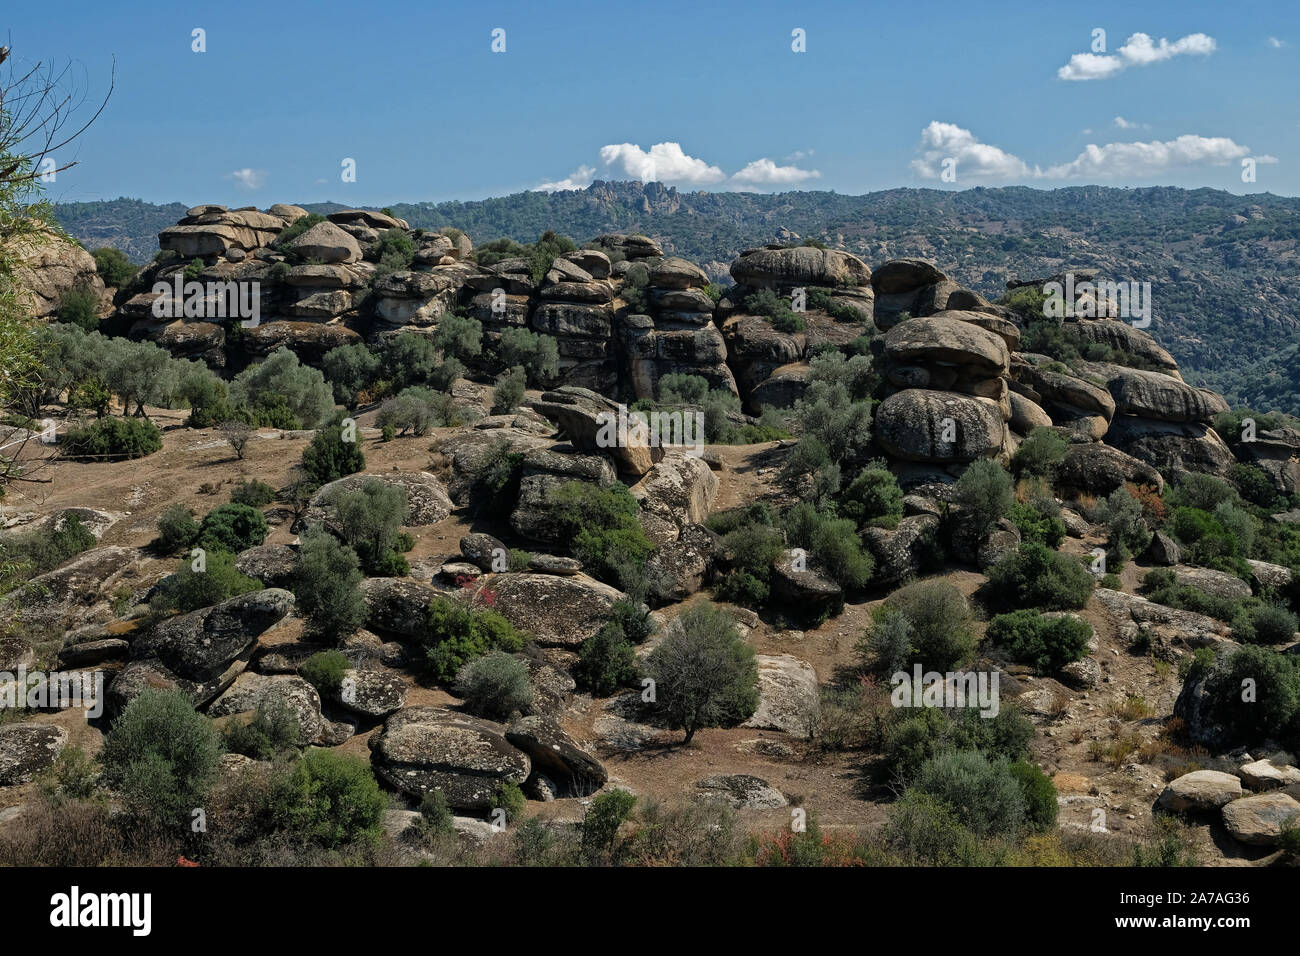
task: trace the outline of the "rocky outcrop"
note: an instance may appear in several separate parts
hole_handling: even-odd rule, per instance
[[[990,399],[946,391],[936,391],[914,388],[896,392],[884,400],[876,411],[875,431],[877,441],[887,453],[904,461],[939,464],[967,463],[982,458],[996,457],[1004,452],[1007,433],[1006,423],[996,402]]]
[[[719,483],[717,477],[702,459],[688,453],[671,450],[629,489],[640,504],[639,519],[649,538],[658,546],[676,540],[686,526],[703,522],[708,516],[718,491]]]
[[[584,797],[599,790],[607,781],[608,775],[601,763],[581,749],[553,718],[539,715],[524,716],[505,730],[505,740],[528,756],[531,763],[530,784],[537,777],[545,777],[557,797]]]
[[[600,629],[608,619],[612,605],[625,596],[621,592],[584,574],[568,576],[528,573],[507,573],[493,577],[487,591],[478,591],[479,599],[506,618],[517,628],[530,634],[539,646],[577,649]]]
[[[59,726],[21,723],[0,727],[0,786],[13,786],[29,782],[52,766],[68,742],[68,731]]]
[[[546,393],[529,404],[535,411],[556,423],[565,437],[580,451],[606,454],[612,458],[620,471],[639,476],[644,474],[663,457],[664,449],[656,444],[652,445],[648,436],[641,437],[628,428],[625,411],[612,401],[588,389],[567,386]]]
[[[57,313],[66,295],[74,290],[84,289],[90,292],[98,302],[98,315],[106,314],[111,308],[111,298],[98,274],[95,260],[80,244],[66,239],[51,231],[43,231],[16,243],[14,277],[20,303],[27,313],[36,318],[52,317]]]
[[[1242,796],[1241,780],[1232,774],[1208,770],[1200,770],[1180,776],[1167,785],[1157,801],[1157,806],[1165,810],[1178,811],[1196,810],[1200,811],[1217,810]]]
[[[382,732],[370,739],[371,759],[377,776],[395,789],[417,800],[433,790],[440,790],[452,808],[482,812],[491,810],[496,805],[498,788],[505,783],[523,784],[529,777],[531,766],[528,756],[507,742],[496,725],[442,708],[434,707],[413,707],[400,711],[389,718]]]
[[[778,730],[796,736],[807,737],[813,729],[818,706],[818,689],[816,673],[811,665],[790,655],[757,655],[760,700],[755,714],[741,725],[749,728]]]

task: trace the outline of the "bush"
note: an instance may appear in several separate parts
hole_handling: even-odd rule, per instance
[[[442,427],[461,423],[460,414],[450,394],[412,385],[383,404],[375,422],[382,428],[393,428],[399,436],[409,432],[422,437],[432,427]]]
[[[461,669],[455,680],[455,694],[463,699],[468,710],[477,715],[496,720],[505,720],[515,713],[526,714],[532,704],[534,692],[529,676],[529,669],[526,663],[504,652],[493,652],[472,660]]]
[[[137,270],[124,252],[108,245],[92,251],[98,274],[107,287],[118,289],[125,287]]]
[[[155,615],[173,612],[184,613],[213,606],[231,597],[262,589],[262,583],[241,573],[234,567],[234,557],[225,550],[209,549],[203,559],[203,570],[195,570],[194,561],[187,557],[182,560],[178,571],[159,584],[150,606]]]
[[[903,613],[883,605],[877,610],[858,647],[859,652],[873,672],[884,675],[891,675],[904,671],[912,663],[913,629],[910,621]]]
[[[592,865],[607,862],[613,854],[619,828],[631,816],[637,798],[625,790],[611,789],[598,794],[592,800],[585,815],[581,828],[581,845],[584,858]]]
[[[758,705],[757,666],[753,649],[740,638],[733,618],[728,612],[705,601],[689,605],[679,616],[674,626],[648,656],[647,667],[657,689],[657,712],[669,727],[683,729],[688,745],[699,728],[735,726],[752,716]]]
[[[432,336],[433,345],[448,358],[455,358],[462,361],[478,356],[481,352],[482,326],[478,319],[454,314],[447,314],[442,317]]]
[[[1125,560],[1132,555],[1142,553],[1150,542],[1152,534],[1146,523],[1141,502],[1125,487],[1120,487],[1113,492],[1098,505],[1092,517],[1106,528],[1109,553]]]
[[[928,760],[921,768],[913,786],[919,792],[928,794],[947,804],[962,824],[980,837],[1013,836],[1025,821],[1027,813],[1025,796],[1007,761],[1002,759],[991,761],[982,753],[970,751],[938,755]]]
[[[377,262],[376,278],[394,272],[408,270],[413,263],[416,247],[411,238],[401,228],[393,228],[382,231],[373,253]]]
[[[882,463],[875,463],[863,469],[845,490],[839,504],[839,512],[843,517],[853,520],[860,529],[871,526],[893,528],[903,516],[903,493],[892,473]]]
[[[1092,637],[1092,628],[1086,621],[1073,617],[1046,618],[1036,610],[1020,610],[995,617],[990,623],[986,633],[987,640],[1007,648],[1014,660],[1034,665],[1041,674],[1054,674],[1065,666],[1086,656],[1089,642]]]
[[[404,488],[369,477],[356,488],[340,488],[330,493],[327,502],[334,510],[342,538],[355,552],[363,568],[368,574],[392,576],[384,573],[406,564],[398,549],[401,529],[408,514],[407,495]]]
[[[1034,427],[1011,458],[1011,469],[1018,475],[1032,475],[1050,479],[1063,460],[1068,449],[1068,441],[1053,429],[1045,426]]]
[[[1229,475],[1230,479],[1244,499],[1259,507],[1268,509],[1273,507],[1280,496],[1268,475],[1258,465],[1238,463],[1231,468]]]
[[[1009,765],[1010,773],[1019,786],[1026,805],[1026,819],[1030,826],[1039,831],[1048,831],[1055,825],[1059,811],[1057,792],[1050,778],[1036,765],[1023,761],[1018,761]]]
[[[78,284],[67,290],[61,296],[57,312],[58,321],[81,328],[87,331],[94,331],[99,323],[99,297],[94,288],[87,284]]]
[[[257,509],[246,505],[233,503],[220,506],[203,518],[199,530],[198,546],[210,551],[225,551],[236,554],[263,544],[269,531],[264,515]]]
[[[431,341],[426,336],[405,332],[388,339],[383,351],[381,367],[397,388],[428,381],[438,363],[437,353]]]
[[[498,357],[508,367],[520,366],[525,369],[529,382],[535,385],[543,385],[559,375],[557,342],[553,337],[517,327],[512,327],[504,330],[501,334],[498,346]]]
[[[1224,621],[1238,621],[1243,609],[1240,601],[1204,592],[1191,586],[1178,584],[1174,570],[1159,567],[1148,572],[1142,579],[1142,591],[1148,600],[1171,607],[1214,617]],[[1243,626],[1248,627],[1250,622],[1247,618]]]
[[[570,540],[572,552],[592,573],[625,589],[641,576],[646,559],[654,548],[637,519],[640,504],[621,483],[605,489],[582,481],[568,481],[549,491],[546,502],[563,526],[562,538]]]
[[[495,809],[503,810],[507,821],[512,822],[521,817],[526,808],[526,798],[518,784],[506,781],[499,784],[494,795]]]
[[[331,649],[315,653],[306,659],[299,667],[299,674],[322,694],[330,695],[340,690],[347,671],[353,667],[344,654],[337,650]]]
[[[910,781],[928,759],[939,754],[961,751],[977,751],[991,758],[1021,759],[1027,752],[1035,733],[1034,725],[1015,707],[1002,707],[995,716],[986,718],[977,709],[969,708],[946,711],[934,708],[913,708],[897,710],[898,716],[886,733],[886,764],[898,780]]]
[[[341,425],[334,424],[322,429],[317,433],[303,453],[301,463],[304,475],[318,487],[365,469],[365,458],[358,441],[344,441],[344,431]]]
[[[996,462],[990,459],[981,459],[970,464],[957,481],[953,490],[954,501],[973,517],[979,533],[985,532],[1009,512],[1015,500],[1014,483],[1009,473]]]
[[[490,610],[472,611],[447,598],[435,597],[429,604],[425,642],[425,669],[434,680],[444,683],[451,683],[464,665],[474,658],[495,650],[517,652],[523,648],[526,639],[502,615]]]
[[[1057,516],[1044,514],[1029,504],[1018,502],[1010,510],[1008,517],[1021,534],[1022,541],[1035,542],[1043,544],[1054,550],[1061,545],[1067,535],[1067,529],[1063,521]]]
[[[380,373],[381,365],[379,357],[364,345],[360,343],[336,347],[324,355],[321,365],[325,377],[332,387],[334,401],[350,408],[357,399],[359,393],[371,386]]]
[[[523,467],[523,454],[512,451],[509,439],[500,438],[493,441],[486,450],[470,490],[469,497],[476,513],[492,517],[507,518],[513,510],[517,502]]]
[[[1048,610],[1074,610],[1082,608],[1087,602],[1094,585],[1094,578],[1080,560],[1051,550],[1043,544],[1023,543],[1017,551],[1005,557],[987,572],[988,581],[982,590],[988,602],[994,608],[1009,610],[1032,607]]]
[[[24,534],[0,536],[0,594],[5,593],[15,582],[35,577],[59,566],[72,557],[96,546],[97,540],[75,513],[68,513],[51,529],[42,529]]]
[[[515,365],[495,379],[495,386],[493,402],[491,410],[493,414],[506,414],[516,410],[525,396],[527,375],[523,366]]]
[[[805,328],[804,319],[791,308],[790,301],[777,295],[771,289],[762,289],[745,297],[744,306],[747,313],[766,317],[777,331],[789,333],[801,331]]]
[[[162,825],[188,825],[193,809],[205,806],[209,790],[217,776],[222,749],[219,735],[207,718],[195,711],[187,695],[179,691],[146,690],[129,703],[106,736],[101,756],[107,784],[120,792],[130,807],[139,815]]]
[[[327,220],[323,215],[311,213],[306,216],[302,216],[284,228],[277,236],[272,245],[278,250],[285,251],[294,240],[314,226]]]
[[[1238,641],[1262,645],[1278,645],[1291,643],[1300,627],[1300,621],[1297,616],[1285,608],[1274,604],[1261,604],[1246,612],[1247,621],[1245,626],[1240,625],[1235,618],[1233,622],[1233,635]]]
[[[1187,675],[1188,682],[1204,679],[1201,722],[1206,727],[1222,727],[1224,739],[1218,742],[1226,749],[1233,744],[1255,747],[1267,740],[1275,740],[1291,750],[1300,744],[1300,659],[1259,646],[1245,646],[1215,661],[1206,672],[1195,666]],[[1254,696],[1247,700],[1243,688],[1253,688]]]
[[[236,484],[231,490],[231,503],[246,506],[253,508],[259,508],[269,504],[275,500],[276,492],[271,486],[257,479],[249,479]]]
[[[298,564],[291,588],[296,598],[299,612],[305,616],[312,630],[329,638],[336,639],[352,634],[366,622],[368,611],[360,586],[363,579],[356,553],[324,530],[310,531],[302,536]]]
[[[975,650],[975,636],[971,625],[972,615],[966,599],[956,587],[947,581],[930,580],[912,583],[893,593],[884,603],[885,608],[906,618],[911,627],[911,647],[906,664],[921,663],[926,670],[947,671],[969,659]]]
[[[320,371],[300,363],[298,357],[290,350],[282,347],[257,364],[249,367],[234,378],[229,389],[232,402],[237,405],[245,405],[252,409],[269,409],[281,403],[304,428],[315,428],[324,424],[334,413],[333,393]]]
[[[61,443],[69,457],[114,457],[132,459],[145,457],[161,449],[162,445],[161,433],[157,426],[145,418],[122,418],[109,417],[96,420],[87,425],[70,427],[65,433]]]
[[[577,684],[598,697],[608,697],[621,687],[632,686],[639,677],[639,670],[633,648],[622,627],[615,622],[607,622],[598,632],[583,643],[578,659],[573,669],[573,675]]]
[[[925,866],[967,866],[988,865],[993,862],[982,848],[979,839],[962,821],[949,805],[937,797],[910,789],[891,807],[883,836],[887,847],[909,864]]]
[[[855,521],[824,515],[807,502],[800,502],[785,514],[783,521],[789,546],[804,549],[811,563],[819,568],[846,590],[857,590],[866,586],[874,570],[874,559],[862,548]]]
[[[377,839],[383,813],[387,807],[387,799],[375,779],[367,762],[353,755],[315,748],[308,750],[294,767],[291,779],[291,798],[283,808],[284,824],[305,839],[326,847],[336,847],[361,839]]]
[[[245,723],[233,722],[229,724],[225,733],[225,745],[228,752],[241,754],[256,760],[270,760],[290,750],[296,752],[300,729],[299,721],[295,713],[282,698],[273,697],[267,702],[258,704],[251,719]]]

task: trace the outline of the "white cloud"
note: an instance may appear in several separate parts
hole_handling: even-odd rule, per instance
[[[1135,33],[1113,54],[1082,53],[1073,55],[1068,63],[1057,71],[1057,75],[1061,80],[1081,81],[1108,78],[1132,66],[1144,66],[1164,61],[1180,55],[1208,55],[1216,50],[1216,40],[1203,33],[1190,34],[1172,42],[1163,37],[1157,42],[1145,33]]]
[[[923,131],[919,148],[921,155],[911,163],[913,170],[924,179],[938,179],[943,171],[945,159],[956,159],[957,176],[965,179],[1011,179],[1030,178],[1039,174],[1022,160],[994,146],[980,143],[972,133],[953,124],[932,121]]]
[[[664,142],[652,146],[648,152],[631,143],[603,146],[600,151],[601,162],[608,166],[621,167],[624,174],[642,182],[658,181],[668,183],[703,184],[717,183],[726,179],[726,175],[721,169],[702,160],[687,155],[678,143]]]
[[[1136,122],[1130,121],[1121,116],[1116,116],[1113,121],[1113,125],[1121,129],[1133,129],[1143,125]]]
[[[1270,47],[1276,49],[1280,49],[1288,46],[1287,42],[1276,37],[1270,36],[1267,41]]]
[[[911,164],[914,171],[923,179],[939,179],[946,159],[955,159],[957,181],[986,180],[1008,181],[1031,180],[1150,178],[1175,170],[1201,166],[1225,166],[1251,156],[1251,149],[1226,137],[1210,137],[1188,134],[1166,141],[1090,144],[1073,160],[1043,169],[992,145],[980,143],[972,133],[955,125],[934,121],[923,130],[918,150],[920,155]],[[1277,163],[1276,157],[1266,155],[1253,157],[1260,164]]]
[[[785,157],[785,162],[797,162],[811,157],[815,154],[815,150],[811,149],[805,150],[800,149],[793,152]]]
[[[788,185],[801,183],[809,179],[821,178],[818,170],[805,170],[793,165],[779,166],[769,159],[762,158],[751,162],[731,177],[731,182],[740,185]]]
[[[583,189],[590,185],[596,171],[595,167],[582,165],[568,176],[556,182],[545,183],[536,187],[531,191],[551,192]]]
[[[238,187],[245,190],[258,190],[265,184],[267,177],[265,170],[257,170],[250,168],[242,168],[227,174],[227,178],[233,179]]]

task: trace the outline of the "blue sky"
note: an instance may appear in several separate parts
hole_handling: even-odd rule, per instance
[[[71,61],[90,93],[103,95],[115,55],[118,85],[103,116],[77,145],[54,158],[79,163],[47,187],[58,202],[127,196],[156,201],[245,205],[332,200],[353,204],[477,198],[607,179],[656,178],[684,189],[831,189],[848,194],[901,186],[1163,184],[1300,196],[1300,4],[1295,1],[1142,3],[966,2],[657,2],[475,3],[249,2],[144,4],[65,0],[53,16],[47,6],[10,4],[1,26],[16,63]],[[1243,183],[1241,159],[1255,159],[1255,183]],[[356,160],[356,182],[341,181],[343,159]],[[205,30],[206,52],[192,51],[195,28]],[[505,30],[505,53],[491,51],[496,28]],[[796,28],[806,35],[806,53],[791,50]],[[1092,53],[1097,28],[1105,31],[1105,53]]]

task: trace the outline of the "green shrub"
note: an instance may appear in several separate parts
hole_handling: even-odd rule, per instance
[[[982,590],[989,604],[996,609],[1012,610],[1033,607],[1049,610],[1077,610],[1086,604],[1094,586],[1093,576],[1079,559],[1058,553],[1041,544],[1024,542],[1017,551],[1005,557],[987,572],[988,581]]]
[[[356,553],[325,531],[310,531],[302,536],[298,563],[291,588],[296,598],[299,612],[305,616],[312,630],[334,640],[352,634],[366,622],[368,611],[360,586],[363,576]]]
[[[892,473],[881,463],[874,463],[861,471],[845,490],[839,504],[839,512],[843,517],[853,520],[860,529],[870,526],[892,528],[903,515],[903,493]]]
[[[78,284],[67,290],[61,296],[57,312],[57,318],[59,322],[77,326],[87,331],[94,331],[99,325],[99,297],[94,288],[87,284]]]
[[[935,708],[912,708],[898,710],[896,720],[887,728],[885,748],[887,766],[899,780],[910,781],[926,761],[939,754],[961,751],[977,751],[990,757],[1018,760],[1025,756],[1035,733],[1033,723],[1015,707],[1001,707],[996,715],[986,718],[977,709],[965,708],[948,711]]]
[[[1216,742],[1225,749],[1234,744],[1255,747],[1267,740],[1276,740],[1291,749],[1300,744],[1300,661],[1292,655],[1281,654],[1264,647],[1247,645],[1213,662],[1207,669],[1203,661],[1189,671],[1186,680],[1190,682],[1203,678],[1202,722],[1204,726],[1222,728],[1223,739]],[[1253,691],[1253,697],[1243,693],[1247,687]]]
[[[1027,436],[1011,459],[1011,469],[1018,475],[1032,475],[1050,479],[1063,460],[1068,449],[1068,442],[1052,428],[1044,426],[1036,426]]]
[[[535,697],[527,664],[509,654],[497,651],[470,660],[458,673],[455,683],[455,693],[464,700],[466,708],[474,714],[496,720],[505,720],[515,713],[527,714]]]
[[[1035,542],[1043,544],[1054,550],[1061,545],[1067,535],[1067,529],[1063,521],[1058,517],[1042,513],[1030,504],[1018,502],[1012,505],[1008,517],[1020,532],[1022,541]]]
[[[1108,552],[1122,561],[1135,554],[1140,554],[1150,542],[1152,533],[1146,523],[1141,502],[1125,487],[1120,487],[1098,504],[1093,516],[1096,521],[1103,525],[1107,533]]]
[[[454,314],[443,315],[433,334],[432,339],[433,344],[445,357],[458,359],[462,361],[478,356],[481,352],[482,334],[482,326],[478,319]]]
[[[1273,604],[1260,604],[1243,613],[1247,617],[1244,626],[1235,617],[1232,623],[1233,636],[1240,642],[1266,645],[1290,644],[1295,638],[1295,634],[1300,628],[1300,619],[1286,608]]]
[[[222,750],[220,736],[206,717],[197,713],[185,692],[147,689],[129,703],[105,737],[101,757],[107,785],[120,792],[132,811],[159,824],[189,826],[192,810],[205,806],[209,789],[216,779]]]
[[[926,670],[947,671],[968,660],[974,653],[975,641],[970,608],[965,598],[953,584],[941,580],[927,580],[910,584],[893,593],[885,602],[884,607],[906,618],[911,627],[911,647],[907,664],[921,663]]]
[[[269,504],[275,500],[276,492],[271,486],[257,479],[249,479],[236,484],[231,490],[231,503],[255,508],[259,508]]]
[[[969,464],[953,487],[953,498],[973,519],[980,533],[986,531],[999,520],[1007,515],[1015,500],[1014,483],[1009,473],[994,460],[982,459]]]
[[[980,837],[1013,836],[1025,822],[1027,811],[1025,796],[1007,761],[1002,759],[990,761],[983,753],[968,751],[936,755],[922,766],[913,787],[919,792],[928,794],[947,804],[962,824]]]
[[[308,446],[303,452],[301,463],[305,476],[318,487],[365,469],[365,457],[358,441],[345,441],[343,426],[335,424],[326,427],[317,432]]]
[[[1059,811],[1057,792],[1050,778],[1036,765],[1023,761],[1018,761],[1009,765],[1010,773],[1019,786],[1025,802],[1027,823],[1033,828],[1040,831],[1048,831],[1055,825]]]
[[[498,346],[498,356],[502,363],[509,368],[519,366],[525,369],[529,382],[534,385],[543,385],[559,375],[557,342],[553,337],[517,327],[511,327],[504,330],[501,334]]]
[[[258,509],[242,504],[231,503],[220,506],[205,516],[200,525],[198,546],[210,551],[225,551],[236,554],[263,544],[269,531],[264,515]]]
[[[55,568],[74,556],[96,546],[97,540],[75,513],[67,513],[52,527],[17,535],[0,536],[0,594],[20,580],[35,577]]]
[[[358,487],[333,489],[326,502],[333,508],[342,538],[355,551],[363,569],[370,574],[381,575],[406,563],[398,550],[401,528],[408,515],[407,494],[403,488],[374,478],[367,478]]]
[[[372,253],[377,262],[376,278],[393,272],[409,270],[413,262],[417,246],[401,228],[385,229],[379,235],[379,239]]]
[[[237,406],[246,406],[251,409],[262,409],[274,417],[272,410],[278,406],[287,409],[293,418],[305,428],[321,427],[334,413],[333,392],[320,371],[302,364],[292,350],[282,347],[235,377],[229,388],[230,400]]]
[[[324,355],[321,366],[325,379],[332,386],[334,401],[350,408],[357,399],[358,394],[372,385],[380,374],[381,364],[379,357],[366,346],[360,343],[336,347]]]
[[[495,650],[517,652],[523,648],[526,639],[502,615],[490,610],[470,610],[447,598],[435,597],[429,604],[425,642],[425,668],[432,679],[444,683],[451,683],[464,665],[474,658]]]
[[[898,610],[883,605],[874,612],[872,620],[858,646],[859,653],[873,672],[884,675],[891,675],[903,671],[910,666],[913,655],[913,628],[910,620]]]
[[[367,761],[353,755],[313,748],[306,751],[294,768],[291,779],[291,799],[284,808],[284,824],[307,841],[326,847],[336,847],[358,840],[378,839],[380,831],[379,825],[387,805],[387,799],[375,779]]]
[[[495,385],[493,403],[491,408],[492,414],[505,414],[515,411],[524,398],[526,389],[527,374],[523,366],[515,365],[496,378]]]
[[[507,821],[513,822],[522,816],[526,808],[526,799],[521,789],[517,784],[507,781],[498,784],[494,795],[495,809],[503,810]]]
[[[435,789],[425,793],[420,803],[419,810],[424,828],[433,833],[449,835],[454,833],[454,816],[444,793],[440,790]]]
[[[751,717],[758,705],[757,666],[753,649],[739,637],[734,618],[727,612],[705,601],[689,605],[679,616],[674,626],[647,657],[646,665],[657,689],[657,712],[667,726],[685,730],[685,743],[689,743],[697,729],[734,726]]]
[[[295,712],[280,697],[273,697],[267,702],[258,704],[251,719],[245,723],[236,721],[229,724],[225,733],[225,746],[228,752],[241,754],[256,760],[271,760],[277,756],[296,748],[300,732],[300,724]]]
[[[1148,600],[1177,609],[1186,610],[1231,622],[1239,618],[1243,609],[1240,601],[1202,591],[1189,585],[1178,584],[1174,570],[1165,568],[1158,568],[1145,573],[1140,587]]]
[[[225,550],[214,549],[207,551],[203,558],[203,570],[196,570],[195,561],[188,557],[182,559],[178,570],[158,585],[150,606],[155,615],[173,612],[184,613],[213,606],[231,597],[262,589],[261,582],[240,573],[234,566],[234,557]]]
[[[323,215],[311,213],[297,219],[282,230],[271,245],[279,251],[287,251],[287,247],[297,238],[314,226],[327,220]]]
[[[107,287],[119,289],[125,287],[137,270],[124,252],[108,245],[92,251],[98,274]]]
[[[375,422],[382,428],[392,427],[398,435],[405,435],[408,431],[418,436],[424,436],[431,427],[443,427],[461,423],[461,414],[450,394],[418,386],[410,386],[382,406]]]
[[[1239,463],[1232,466],[1228,476],[1243,498],[1253,504],[1269,510],[1278,502],[1279,494],[1274,486],[1271,478],[1258,465],[1246,463]]]
[[[886,846],[908,864],[924,866],[969,866],[988,865],[992,863],[975,833],[963,824],[960,818],[946,802],[929,794],[909,789],[890,809],[883,835]]]
[[[808,502],[800,502],[787,512],[782,521],[790,547],[804,549],[810,564],[822,570],[833,580],[847,590],[857,590],[866,586],[874,570],[874,559],[863,548],[857,533],[857,523],[848,519],[831,517],[820,512]]]
[[[997,616],[990,623],[985,636],[989,642],[1006,647],[1015,661],[1034,665],[1040,673],[1049,674],[1056,673],[1063,667],[1086,656],[1089,642],[1092,637],[1092,628],[1086,621],[1068,616],[1049,618],[1034,610],[1019,610]]]
[[[318,652],[307,658],[299,667],[299,674],[322,694],[331,695],[339,690],[347,672],[353,666],[341,651],[331,649]]]
[[[64,434],[62,443],[66,453],[71,457],[119,457],[131,459],[144,457],[162,449],[161,433],[157,426],[146,418],[124,418],[108,417],[95,420],[87,425],[70,427]]]
[[[581,828],[581,843],[583,856],[590,865],[607,862],[614,853],[619,828],[632,814],[637,798],[625,790],[611,789],[597,794],[592,800],[586,812]]]
[[[626,589],[642,574],[645,562],[654,547],[637,519],[640,504],[621,483],[605,489],[582,481],[568,481],[549,491],[546,504],[555,513],[563,528],[562,538],[570,540],[573,554],[593,573]]]
[[[639,676],[639,670],[633,648],[622,627],[615,622],[608,622],[582,645],[578,659],[573,669],[573,675],[577,684],[598,697],[608,697],[621,687],[633,686]]]
[[[762,289],[745,297],[744,306],[747,313],[767,317],[777,331],[791,333],[804,330],[805,323],[802,317],[791,308],[790,300],[781,297],[771,290]]]

